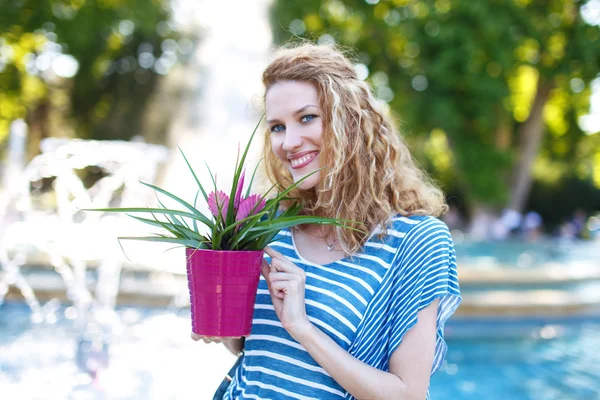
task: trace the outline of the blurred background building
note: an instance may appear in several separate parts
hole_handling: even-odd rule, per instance
[[[184,151],[202,180],[210,180],[204,161],[217,173],[219,186],[229,186],[239,142],[244,144],[262,113],[260,75],[274,46],[301,39],[343,46],[354,61],[356,71],[388,105],[418,161],[442,185],[451,209],[444,217],[455,239],[464,302],[447,328],[449,351],[444,368],[432,378],[432,397],[439,399],[593,399],[600,394],[600,317],[600,1],[596,0],[344,0],[161,0],[147,1],[125,0],[21,0],[1,3],[0,21],[0,392],[14,399],[209,399],[234,359],[220,346],[191,342],[182,251],[136,243],[117,244],[116,236],[144,233],[144,227],[119,217],[81,212],[80,208],[157,201],[138,181],[154,182],[193,202],[194,185],[177,147]],[[250,164],[258,163],[261,139],[253,146]]]

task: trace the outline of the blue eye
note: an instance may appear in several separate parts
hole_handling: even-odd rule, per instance
[[[318,116],[315,115],[307,115],[302,117],[301,122],[309,122],[313,120]]]
[[[275,125],[270,128],[270,131],[273,133],[279,132],[285,129],[283,125]]]

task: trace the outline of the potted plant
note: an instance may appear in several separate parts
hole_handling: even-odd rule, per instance
[[[303,181],[308,175],[271,198],[266,197],[278,184],[273,185],[264,195],[250,194],[253,181],[259,164],[255,168],[246,192],[242,194],[245,177],[244,163],[251,143],[261,121],[258,122],[240,159],[238,154],[232,187],[229,195],[218,189],[212,172],[207,164],[214,188],[208,195],[183,152],[179,149],[198,186],[198,191],[193,205],[161,188],[147,183],[142,183],[179,204],[184,210],[168,208],[159,200],[159,208],[115,208],[93,209],[87,211],[122,212],[139,221],[163,229],[167,232],[143,237],[120,237],[119,240],[135,240],[173,243],[185,247],[188,284],[190,292],[192,331],[200,335],[223,337],[242,337],[250,334],[255,298],[259,280],[264,247],[268,245],[281,229],[305,223],[329,224],[354,229],[347,225],[348,221],[319,217],[298,215],[302,207],[296,203],[284,210],[279,210],[280,201],[290,199],[286,196]],[[200,193],[204,198],[212,215],[208,217],[195,207]],[[148,213],[151,219],[131,214]],[[199,225],[205,227],[203,234]]]

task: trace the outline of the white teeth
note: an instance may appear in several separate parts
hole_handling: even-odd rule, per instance
[[[292,166],[295,166],[300,165],[306,162],[314,157],[315,155],[313,152],[312,154],[306,155],[297,159],[290,160]]]

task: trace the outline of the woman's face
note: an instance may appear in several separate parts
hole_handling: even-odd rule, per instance
[[[316,87],[309,83],[298,81],[286,81],[276,83],[269,88],[266,95],[266,115],[273,152],[290,172],[295,182],[312,172],[320,168],[319,157],[321,146],[323,128],[322,115],[319,105],[318,93]],[[305,190],[315,187],[321,179],[321,170],[303,181],[299,188]]]

